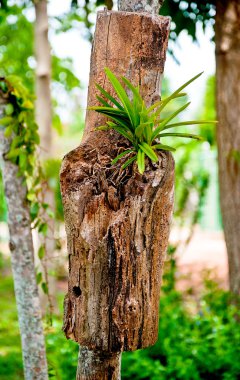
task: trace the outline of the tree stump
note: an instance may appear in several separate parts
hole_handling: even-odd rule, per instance
[[[138,173],[136,164],[123,171],[111,166],[111,161],[129,143],[114,131],[105,132],[93,130],[107,121],[104,117],[92,111],[87,111],[84,137],[80,146],[65,156],[61,171],[61,188],[68,245],[69,263],[69,276],[68,293],[65,298],[64,329],[67,338],[71,338],[80,344],[84,359],[80,358],[77,379],[119,379],[119,353],[124,350],[134,350],[152,345],[156,342],[158,334],[160,284],[163,264],[167,247],[173,206],[174,178],[174,162],[170,153],[166,152],[159,153],[159,162],[156,164],[146,160],[146,171],[142,176]],[[144,13],[104,11],[98,13],[95,37],[92,50],[88,105],[97,105],[95,81],[107,91],[112,91],[111,85],[106,79],[104,67],[109,67],[116,76],[126,75],[135,85],[140,85],[142,94],[148,106],[159,99],[161,77],[165,61],[170,22],[168,18]]]

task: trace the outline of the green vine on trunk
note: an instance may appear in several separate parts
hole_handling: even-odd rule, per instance
[[[0,78],[0,88],[1,96],[6,99],[6,105],[4,111],[4,116],[0,121],[0,128],[4,127],[4,135],[10,142],[10,148],[5,157],[18,166],[18,175],[22,177],[27,188],[26,200],[28,201],[29,205],[32,228],[37,230],[44,237],[43,244],[39,247],[38,254],[39,259],[43,260],[45,253],[45,249],[46,237],[48,229],[48,225],[44,219],[45,212],[52,218],[53,214],[48,205],[41,200],[42,184],[44,180],[44,176],[39,161],[37,151],[40,141],[38,131],[38,127],[34,119],[34,107],[33,102],[34,98],[22,84],[20,78],[13,76],[9,76],[5,78]],[[37,275],[37,283],[41,286],[44,293],[48,295],[48,284],[46,272],[44,280],[42,272],[38,271]]]

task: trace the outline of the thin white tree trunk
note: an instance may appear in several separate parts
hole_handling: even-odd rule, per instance
[[[51,55],[50,46],[48,38],[48,25],[47,0],[34,0],[35,12],[35,53],[37,65],[36,72],[36,120],[39,128],[40,142],[40,159],[44,165],[44,160],[52,158],[52,113],[51,90]],[[48,302],[50,308],[52,310],[55,291],[55,282],[53,277],[48,277],[48,270],[54,267],[54,264],[51,259],[55,247],[54,236],[54,221],[46,212],[44,217],[48,225],[48,230],[45,245],[45,256],[42,261],[45,274],[45,280],[47,281],[49,289]],[[42,195],[44,202],[48,204],[53,211],[55,208],[53,191],[47,186]],[[46,306],[45,297],[42,294],[42,307],[45,312]]]
[[[50,47],[48,39],[48,25],[47,2],[46,0],[37,0],[34,2],[35,10],[35,53],[37,65],[36,72],[36,120],[39,127],[39,131],[41,143],[41,158],[50,158],[52,147],[52,131],[51,127],[52,121],[52,115],[51,92],[50,88],[51,78],[51,56]]]
[[[8,210],[8,223],[10,235],[10,241],[11,259],[17,307],[21,338],[24,367],[25,380],[44,380],[48,379],[48,375],[46,355],[44,337],[41,316],[41,311],[35,272],[34,261],[34,254],[30,221],[29,208],[26,199],[27,188],[23,183],[23,178],[18,176],[18,166],[6,159],[6,154],[9,150],[10,140],[4,137],[4,129],[0,126],[0,155],[4,186]],[[0,125],[4,105],[0,102]]]

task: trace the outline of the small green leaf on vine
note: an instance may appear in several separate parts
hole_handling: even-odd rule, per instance
[[[48,286],[46,282],[42,282],[41,285],[42,289],[44,293],[44,294],[48,294]]]
[[[42,273],[40,272],[38,272],[36,276],[38,286],[42,281]]]
[[[39,248],[38,252],[38,256],[40,260],[42,260],[45,254],[45,249],[43,245],[42,244]]]
[[[47,223],[43,222],[45,223],[41,223],[38,228],[39,233],[42,233],[45,237],[46,235],[48,230],[48,226]]]

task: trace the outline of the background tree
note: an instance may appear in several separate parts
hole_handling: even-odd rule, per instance
[[[196,23],[201,22],[204,30],[208,24],[213,24],[216,20],[215,29],[216,59],[216,96],[217,118],[219,122],[217,129],[218,158],[220,189],[220,196],[223,224],[228,256],[230,288],[234,293],[240,294],[240,241],[237,237],[240,231],[240,162],[239,158],[240,154],[240,127],[237,109],[238,110],[240,106],[240,87],[239,83],[240,73],[240,25],[238,20],[240,12],[240,4],[238,0],[186,1],[176,0],[165,0],[162,10],[162,14],[169,14],[172,18],[174,24],[170,36],[175,42],[182,30],[186,30],[195,40],[197,39],[196,30]]]
[[[4,0],[0,5],[0,75],[4,77],[10,74],[15,74],[22,78],[24,84],[32,93],[36,87],[36,117],[40,127],[40,132],[41,140],[39,154],[42,159],[42,171],[44,175],[42,179],[42,196],[45,202],[51,205],[52,210],[54,211],[54,193],[59,200],[59,187],[58,180],[54,181],[54,186],[51,185],[53,179],[58,178],[58,174],[60,161],[53,160],[54,156],[52,144],[52,136],[55,128],[57,131],[61,130],[61,121],[57,113],[57,100],[52,102],[52,98],[50,90],[50,85],[61,87],[61,91],[68,91],[69,96],[74,88],[79,87],[80,82],[73,72],[70,59],[60,59],[53,54],[53,62],[51,62],[51,56],[48,38],[48,26],[47,1],[20,1],[16,6]],[[43,242],[46,252],[42,261],[44,271],[47,282],[49,282],[47,265],[51,263],[52,272],[54,272],[55,265],[54,261],[47,259],[52,258],[55,247],[54,234],[54,225],[56,222],[46,214],[45,218],[48,222],[48,232]],[[27,19],[28,11],[33,9],[35,6],[36,22],[34,24]],[[0,219],[6,218],[5,206],[3,207]],[[4,195],[0,191],[1,203],[4,206]],[[54,281],[50,277],[50,281],[54,289]],[[59,215],[59,206],[55,215]],[[53,295],[53,288],[49,291]],[[18,41],[14,36],[18,35]],[[35,73],[35,63],[36,65],[36,76]],[[47,306],[46,302],[41,303]],[[51,170],[54,166],[55,171]]]
[[[52,144],[53,130],[52,125],[53,115],[51,89],[51,55],[50,46],[48,38],[48,23],[47,0],[34,0],[35,16],[35,29],[34,40],[36,64],[36,100],[35,105],[36,121],[39,127],[40,143],[40,147],[39,154],[42,161],[42,166],[46,165],[46,160],[52,158]],[[50,314],[51,314],[54,304],[56,289],[54,278],[49,276],[49,270],[55,268],[51,259],[53,257],[55,245],[54,235],[55,223],[53,219],[45,211],[45,219],[48,226],[48,230],[44,240],[39,243],[44,245],[45,254],[42,263],[46,280],[48,284],[48,290],[47,294]],[[43,201],[50,206],[53,212],[55,209],[54,194],[53,190],[49,187],[47,179],[42,184],[43,188],[42,195]],[[42,304],[47,305],[43,297]]]
[[[37,379],[48,380],[48,372],[44,337],[42,323],[42,318],[34,262],[34,252],[32,236],[29,196],[29,190],[26,183],[29,177],[24,173],[32,171],[32,165],[34,165],[35,142],[38,141],[38,135],[35,126],[30,98],[28,98],[24,89],[19,85],[13,87],[12,83],[1,78],[0,85],[0,157],[3,176],[4,188],[7,203],[8,213],[8,223],[10,235],[10,243],[12,270],[13,272],[15,293],[18,311],[18,317],[21,335],[25,380]],[[31,159],[31,164],[27,161]]]

